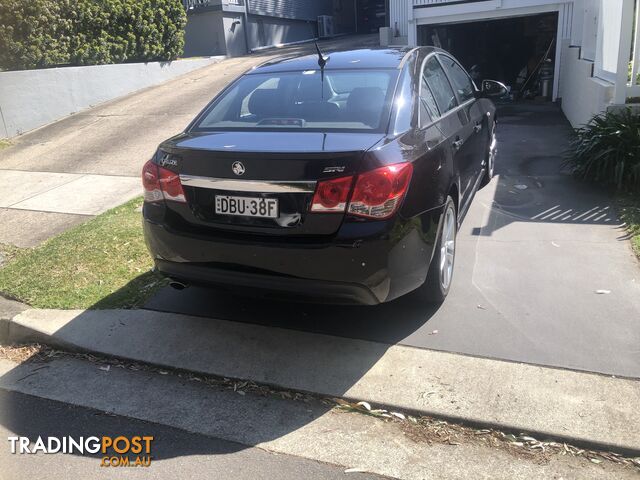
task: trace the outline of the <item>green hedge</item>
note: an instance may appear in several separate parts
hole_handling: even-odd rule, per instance
[[[186,23],[186,14],[181,0],[0,0],[0,68],[11,70],[39,68],[63,65],[90,65],[116,63],[173,60],[182,54],[184,45],[184,27]]]

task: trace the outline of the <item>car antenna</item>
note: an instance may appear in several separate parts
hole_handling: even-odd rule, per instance
[[[315,45],[318,56],[318,64],[320,68],[321,72],[321,97],[324,101],[324,68],[326,65],[330,58],[329,56],[325,57],[322,53],[316,40]]]

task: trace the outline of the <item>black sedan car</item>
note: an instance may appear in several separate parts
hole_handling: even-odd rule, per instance
[[[365,49],[272,60],[245,73],[217,96],[182,133],[164,142],[143,169],[145,201],[143,210],[145,239],[159,271],[172,279],[172,285],[180,289],[189,284],[222,285],[241,295],[259,291],[268,295],[333,303],[379,304],[416,290],[427,300],[441,303],[450,291],[456,250],[456,232],[478,188],[492,179],[494,164],[496,114],[490,97],[504,94],[503,85],[486,80],[479,92],[467,73],[449,53],[435,48],[425,48]]]

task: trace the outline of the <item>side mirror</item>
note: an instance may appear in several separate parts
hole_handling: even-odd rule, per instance
[[[490,98],[500,98],[505,96],[510,93],[508,87],[502,83],[494,80],[483,80],[481,92],[483,97]]]

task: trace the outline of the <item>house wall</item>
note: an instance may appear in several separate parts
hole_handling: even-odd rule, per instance
[[[222,10],[217,11],[189,12],[187,16],[187,24],[185,28],[185,46],[184,57],[202,56],[223,55],[227,54],[225,34],[224,31]]]
[[[334,17],[334,33],[349,33],[355,31],[355,17],[354,0],[248,0],[249,26],[249,42],[252,49],[268,46],[299,42],[312,39],[317,35],[317,18],[321,15],[330,15]]]
[[[317,17],[321,15],[333,15],[336,8],[343,9],[346,5],[344,0],[248,0],[247,7],[249,15],[249,26],[248,30],[249,42],[252,49],[262,47],[303,41],[315,38],[317,34]],[[340,22],[334,22],[335,26]],[[350,6],[353,8],[353,1]]]
[[[576,34],[572,39],[572,45],[581,45],[582,49],[582,58],[593,61],[595,60],[597,43],[599,16],[601,0],[583,0],[583,5],[575,9],[578,15],[574,16],[574,21],[579,21],[581,29],[576,29]]]
[[[247,40],[251,49],[304,41],[315,38],[317,34],[317,16],[322,15],[341,15],[345,18],[335,19],[336,33],[352,32],[355,26],[354,0],[247,0],[247,22],[245,22],[244,7],[222,0],[188,12],[185,34],[185,56],[223,55],[232,56],[247,54]],[[245,27],[248,31],[245,37]]]
[[[333,0],[248,0],[248,13],[256,15],[269,16],[279,18],[285,18],[297,20],[310,20],[317,21],[318,15],[331,15],[333,7]]]
[[[410,2],[406,0],[389,0],[389,12],[391,32],[392,36],[402,36],[400,37],[408,36],[409,26]]]
[[[317,32],[316,22],[283,18],[277,18],[269,16],[255,15],[249,15],[249,26],[248,30],[249,42],[252,49],[268,46],[297,42],[307,40],[314,38]]]
[[[226,55],[232,57],[244,55],[248,53],[247,44],[247,39],[244,31],[245,27],[244,15],[239,12],[223,12],[223,23],[224,35],[226,43]]]
[[[562,96],[561,103],[562,109],[572,126],[578,127],[587,123],[593,115],[600,113],[606,110],[613,100],[615,88],[613,83],[592,76],[594,65],[592,61],[580,58],[580,48],[572,46],[567,39],[562,46],[562,65],[560,79]]]
[[[606,0],[606,8],[602,4],[598,16],[598,29],[596,43],[595,69],[594,74],[600,78],[615,82],[618,65],[618,59],[620,47],[620,33],[621,19],[623,12],[623,0]]]

